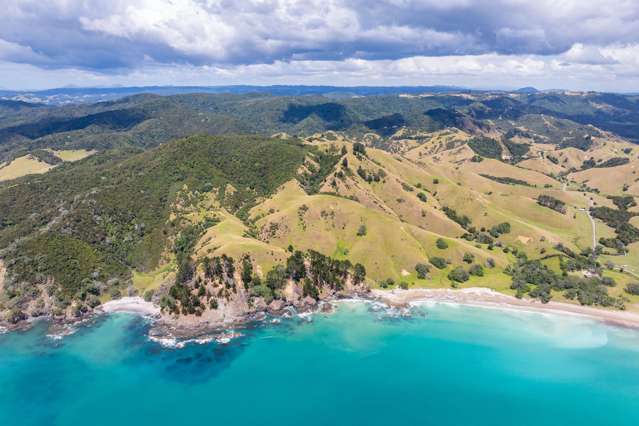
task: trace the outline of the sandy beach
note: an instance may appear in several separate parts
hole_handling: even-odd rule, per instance
[[[616,311],[552,301],[546,304],[530,299],[520,299],[485,288],[468,288],[466,289],[414,289],[372,290],[372,295],[377,299],[392,306],[399,306],[426,301],[462,304],[472,306],[486,307],[498,309],[513,309],[561,314],[577,315],[604,322],[608,324],[626,327],[639,328],[639,313],[624,311]]]
[[[160,308],[152,303],[146,301],[140,297],[125,297],[120,299],[109,301],[100,306],[98,309],[105,313],[125,312],[149,316],[160,316]]]

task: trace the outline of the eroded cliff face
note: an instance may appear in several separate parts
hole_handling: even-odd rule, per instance
[[[262,296],[256,295],[252,289],[241,281],[239,274],[235,274],[232,280],[225,280],[221,282],[208,282],[199,277],[201,287],[190,287],[191,294],[198,298],[198,306],[204,308],[193,314],[177,313],[164,308],[155,329],[155,334],[170,334],[176,336],[191,336],[202,332],[229,327],[261,318],[266,314],[277,315],[285,315],[292,312],[310,312],[318,309],[332,299],[368,295],[371,289],[364,283],[354,284],[351,278],[345,280],[343,288],[337,291],[332,289],[328,286],[324,285],[315,297],[304,295],[303,284],[289,279],[284,286],[278,293],[277,298],[268,301]],[[198,282],[197,278],[192,282]]]

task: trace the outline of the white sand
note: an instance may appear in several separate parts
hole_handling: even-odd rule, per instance
[[[146,301],[140,297],[125,297],[120,299],[109,301],[101,305],[99,309],[106,313],[123,312],[151,316],[160,316],[160,308],[152,303]]]
[[[520,299],[485,288],[469,288],[465,289],[413,289],[403,290],[399,289],[387,290],[372,290],[373,295],[381,301],[391,305],[406,305],[411,303],[427,301],[462,304],[472,306],[490,307],[498,309],[514,309],[562,314],[578,315],[620,326],[639,328],[639,313],[633,312],[606,309],[552,301],[544,304],[537,300],[525,299]]]

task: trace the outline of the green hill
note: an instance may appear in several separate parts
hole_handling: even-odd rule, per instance
[[[362,282],[370,286],[439,287],[481,286],[548,301],[551,297],[588,304],[636,309],[639,297],[623,290],[636,277],[639,239],[634,198],[639,197],[636,147],[618,135],[574,119],[570,114],[584,114],[588,104],[568,97],[594,99],[592,94],[575,95],[535,93],[475,95],[381,96],[334,100],[316,96],[214,95],[138,96],[101,104],[50,108],[15,107],[0,117],[0,169],[8,178],[0,183],[0,243],[1,275],[0,309],[9,320],[46,314],[67,316],[85,312],[105,300],[125,294],[147,294],[171,312],[211,315],[218,305],[262,303],[292,291],[284,284],[295,277],[304,297]],[[618,108],[632,108],[634,97],[596,97]],[[24,176],[12,169],[28,160],[38,166],[28,169],[39,175]]]

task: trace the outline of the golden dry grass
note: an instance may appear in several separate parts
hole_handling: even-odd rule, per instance
[[[30,155],[26,155],[15,159],[8,164],[5,163],[0,166],[0,181],[10,180],[31,174],[41,174],[46,172],[53,168],[54,166],[41,161]]]

